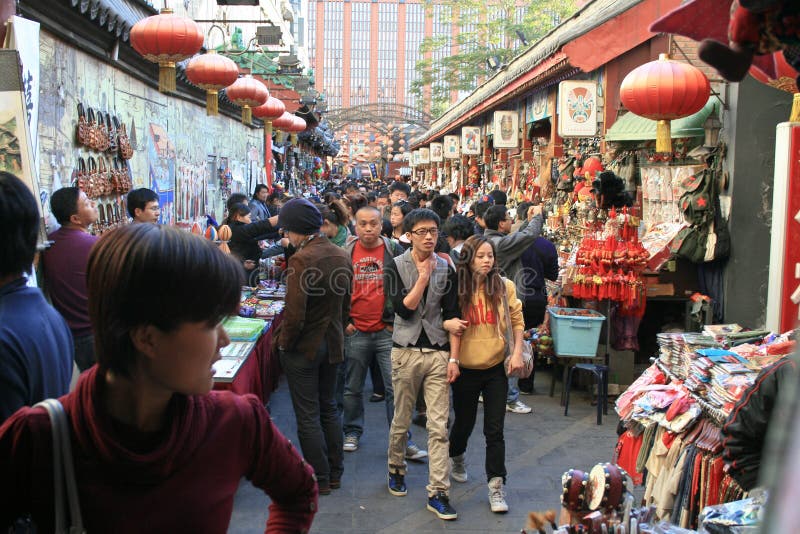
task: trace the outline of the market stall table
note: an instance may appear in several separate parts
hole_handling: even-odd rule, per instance
[[[282,313],[274,317],[270,326],[257,340],[250,351],[240,357],[242,361],[238,367],[234,363],[229,372],[225,372],[219,367],[214,379],[214,390],[229,390],[239,394],[255,394],[262,400],[264,404],[268,403],[271,393],[277,388],[281,370],[279,359],[272,357],[272,349],[273,335],[282,319]]]

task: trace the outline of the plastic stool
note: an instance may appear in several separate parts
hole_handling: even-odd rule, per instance
[[[597,424],[602,425],[602,415],[607,413],[608,372],[609,367],[605,365],[578,363],[569,369],[566,382],[564,387],[565,391],[565,408],[564,415],[568,416],[569,398],[573,372],[577,370],[590,372],[594,375],[598,390],[597,407]]]

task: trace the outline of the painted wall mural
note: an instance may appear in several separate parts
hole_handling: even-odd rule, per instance
[[[223,116],[207,117],[203,106],[165,95],[105,63],[69,46],[46,32],[42,32],[40,42],[41,76],[41,97],[39,109],[39,184],[45,190],[51,192],[54,186],[69,185],[79,157],[92,155],[89,150],[78,146],[75,139],[78,103],[117,117],[125,126],[133,148],[133,156],[128,162],[135,187],[150,187],[159,194],[162,209],[161,222],[188,228],[196,221],[204,226],[207,213],[219,222],[223,218],[225,197],[219,178],[220,166],[230,178],[230,191],[253,192],[253,158],[258,157],[258,166],[263,166],[263,131],[245,127],[237,120]],[[111,199],[122,206],[124,198]]]

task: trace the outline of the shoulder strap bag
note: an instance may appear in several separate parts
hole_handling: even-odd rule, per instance
[[[54,488],[55,520],[55,534],[86,534],[82,521],[72,454],[68,420],[62,404],[57,399],[46,399],[35,406],[45,408],[50,418],[52,429]],[[69,509],[70,526],[68,528],[65,513],[65,500],[64,491],[66,484],[67,502]]]
[[[507,376],[516,376],[519,378],[529,378],[533,370],[533,357],[531,345],[523,339],[522,346],[522,351],[523,369],[517,373],[512,374],[508,372],[511,357],[513,353],[514,345],[514,336],[512,328],[509,304],[504,284],[503,299],[502,297],[506,323],[506,350],[505,367]]]

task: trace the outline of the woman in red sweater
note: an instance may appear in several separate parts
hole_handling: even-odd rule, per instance
[[[76,390],[60,399],[69,417],[76,476],[82,514],[87,532],[140,533],[225,533],[230,520],[234,496],[243,475],[272,498],[265,533],[307,532],[316,510],[318,493],[312,470],[274,425],[259,398],[213,391],[213,363],[220,359],[219,350],[230,342],[220,321],[237,310],[242,279],[241,266],[206,241],[179,229],[157,225],[133,225],[105,234],[92,250],[87,271],[90,319],[95,333],[97,364],[81,375]],[[0,427],[0,528],[29,513],[41,532],[52,532],[54,523],[52,450],[49,418],[43,408],[22,408]]]

